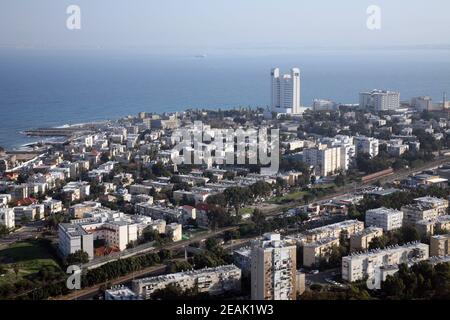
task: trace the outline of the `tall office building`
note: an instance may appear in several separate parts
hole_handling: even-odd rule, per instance
[[[359,104],[360,108],[365,108],[372,109],[376,111],[397,110],[400,106],[400,93],[398,92],[387,91],[377,90],[372,90],[374,91],[360,93],[360,100]]]
[[[272,110],[278,113],[297,114],[301,114],[300,93],[300,70],[296,68],[291,69],[291,73],[282,75],[281,76],[279,68],[274,68],[271,72],[271,100]]]
[[[265,234],[263,240],[252,242],[251,261],[251,296],[252,300],[295,300],[297,293],[296,246],[287,244],[285,241],[281,241],[279,234]]]

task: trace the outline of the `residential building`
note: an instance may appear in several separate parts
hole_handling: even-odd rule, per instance
[[[286,242],[282,241],[279,234],[265,234],[262,240],[255,240],[252,242],[251,263],[251,300],[295,300],[297,293],[296,276],[297,278],[296,261],[296,245],[290,245]]]
[[[342,162],[341,153],[342,151],[340,147],[328,147],[325,145],[320,145],[317,147],[303,150],[303,161],[307,164],[314,167],[316,174],[323,176],[327,176],[335,174],[340,170],[345,171],[348,162]]]
[[[374,91],[360,93],[359,100],[360,100],[359,104],[360,108],[369,109],[376,111],[384,111],[395,110],[399,109],[400,105],[400,93],[398,92],[387,91],[377,90],[372,90]]]
[[[366,226],[373,226],[381,228],[385,231],[389,231],[401,228],[403,225],[404,213],[398,210],[381,207],[382,208],[372,209],[367,211],[365,216],[365,220]]]
[[[355,251],[363,251],[368,249],[370,244],[373,239],[377,237],[381,237],[383,234],[383,229],[378,227],[377,227],[372,226],[367,228],[362,231],[352,235],[350,238],[350,251],[354,252]]]
[[[183,290],[191,289],[197,287],[200,292],[207,292],[211,295],[219,295],[225,293],[225,292],[240,291],[241,283],[241,270],[233,265],[226,265],[213,268],[208,268],[164,275],[140,279],[132,281],[132,289],[135,294],[146,299],[150,299],[152,294],[157,290],[166,288],[169,285],[174,285]]]
[[[0,206],[0,225],[2,225],[9,229],[13,229],[15,226],[15,217],[14,210],[11,208],[1,208]]]
[[[379,140],[375,138],[371,137],[360,136],[356,136],[355,138],[354,136],[354,141],[356,153],[356,155],[363,154],[369,154],[372,158],[377,156],[379,152]]]
[[[112,288],[105,291],[105,300],[142,300],[142,298],[135,294],[132,290],[127,287],[123,286],[113,286]]]
[[[407,263],[413,259],[416,261],[428,260],[429,256],[429,247],[427,244],[419,243],[410,243],[402,246],[389,247],[382,250],[378,249],[363,253],[355,253],[342,258],[342,279],[349,282],[352,282],[364,279],[366,277],[372,278],[374,276],[376,268],[398,265],[402,263]]]
[[[364,230],[364,223],[360,221],[356,220],[348,220],[344,221],[309,230],[295,235],[287,236],[286,239],[295,241],[298,245],[302,245],[306,243],[309,243],[317,241],[328,238],[340,238],[342,234],[345,234],[348,238],[352,235],[361,231]]]
[[[447,214],[448,206],[448,200],[431,197],[422,197],[420,198],[414,199],[414,203],[402,207],[401,209],[404,214],[405,223],[414,224],[422,220],[431,220],[440,216]]]

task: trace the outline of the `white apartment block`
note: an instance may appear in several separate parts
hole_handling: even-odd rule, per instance
[[[354,136],[354,141],[356,153],[356,155],[363,154],[369,154],[372,158],[377,156],[379,152],[379,140],[375,138],[371,137],[360,136],[356,136],[355,138]]]
[[[434,235],[434,234],[436,230],[445,231],[450,231],[450,215],[443,215],[437,217],[433,219],[421,220],[416,222],[414,226],[421,235]]]
[[[252,242],[251,261],[251,300],[295,300],[297,293],[296,279],[297,275],[296,264],[296,246],[287,244],[284,240],[282,242],[279,234],[264,234],[264,240],[260,241],[256,240]]]
[[[94,239],[92,234],[83,229],[80,225],[74,224],[67,223],[63,224],[59,224],[58,229],[59,249],[62,255],[65,257],[78,251],[81,250],[87,253],[90,259],[94,259],[94,247],[93,243]]]
[[[372,90],[374,91],[360,93],[360,100],[359,104],[360,108],[367,108],[372,109],[375,111],[380,111],[395,110],[399,109],[400,105],[400,92],[385,91],[377,90]]]
[[[403,225],[404,213],[398,210],[381,207],[382,208],[373,209],[366,211],[365,220],[366,226],[373,226],[381,228],[385,231],[389,231],[401,228]]]
[[[336,102],[330,100],[320,99],[314,99],[313,104],[313,110],[316,111],[333,111],[337,109],[338,105]]]
[[[153,222],[150,218],[137,215],[126,215],[121,212],[112,211],[108,209],[98,209],[86,214],[87,218],[71,220],[71,222],[59,224],[58,237],[59,235],[59,246],[60,250],[65,256],[78,250],[82,250],[87,252],[90,258],[94,257],[93,246],[93,241],[99,239],[104,240],[106,245],[117,249],[121,251],[126,249],[127,244],[138,239],[139,234],[148,226],[151,226]]]
[[[9,229],[13,229],[15,226],[15,217],[14,210],[10,208],[0,208],[0,225],[2,225]]]
[[[182,225],[177,223],[173,223],[166,225],[165,232],[167,234],[171,234],[171,240],[175,242],[177,241],[181,241],[182,239]]]
[[[90,194],[90,185],[88,182],[84,181],[78,181],[76,182],[70,182],[63,187],[63,191],[66,195],[71,201],[77,201],[85,198],[89,196]]]
[[[340,154],[341,158],[340,161],[341,165],[345,171],[348,170],[356,154],[356,149],[354,144],[353,137],[348,136],[344,135],[337,135],[332,138],[324,138],[320,141],[330,147],[340,147]]]
[[[367,250],[369,247],[370,243],[373,239],[377,237],[381,237],[383,234],[383,229],[378,227],[375,227],[371,226],[373,227],[369,227],[358,233],[354,234],[350,237],[350,249],[352,252],[355,251],[360,251]]]
[[[30,221],[39,220],[40,220],[44,219],[45,215],[45,208],[44,204],[31,204],[33,205],[16,207],[13,208],[15,216],[16,222],[20,222],[22,219],[26,219]]]
[[[328,147],[325,145],[320,145],[315,148],[307,149],[303,150],[303,162],[309,165],[314,167],[317,175],[323,176],[327,176],[332,175],[336,173],[340,170],[346,171],[345,170],[347,163],[341,161],[342,157],[341,155],[342,151],[340,147]]]
[[[381,268],[389,266],[395,266],[403,263],[407,263],[412,260],[418,261],[427,260],[429,257],[429,247],[427,244],[419,243],[410,243],[403,246],[396,246],[381,250],[379,249],[363,253],[356,253],[342,258],[342,279],[349,282],[352,282],[364,279],[366,277],[372,278],[375,274],[377,268]]]
[[[339,238],[327,238],[309,243],[303,244],[303,265],[307,267],[312,267],[318,264],[321,259],[327,259],[330,255],[333,247],[339,247],[340,243]]]
[[[292,69],[290,74],[281,75],[278,67],[271,70],[271,99],[272,111],[279,113],[296,114],[301,114],[300,83],[300,71],[297,67]]]
[[[146,299],[150,299],[152,294],[157,290],[166,288],[169,285],[175,285],[184,291],[191,288],[198,287],[199,292],[207,292],[212,295],[219,295],[229,291],[239,291],[241,286],[241,270],[233,265],[226,265],[213,268],[208,268],[158,276],[154,277],[140,279],[132,281],[132,289],[135,294]]]
[[[414,203],[409,205],[404,206],[400,209],[404,212],[404,218],[406,223],[414,224],[422,220],[431,220],[436,218],[440,216],[447,215],[448,205],[448,200],[432,197],[422,197],[414,199]]]
[[[422,96],[420,97],[415,97],[411,99],[411,107],[415,108],[416,110],[420,112],[425,111],[429,111],[433,110],[433,103],[432,99],[428,96]]]

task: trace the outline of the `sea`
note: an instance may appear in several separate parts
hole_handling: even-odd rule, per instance
[[[20,133],[26,129],[82,123],[101,120],[114,119],[144,111],[157,113],[179,111],[191,108],[223,109],[243,106],[266,107],[270,100],[270,69],[277,66],[287,73],[291,67],[301,68],[301,101],[303,106],[310,106],[315,98],[331,99],[341,103],[358,103],[358,93],[376,88],[401,91],[401,100],[407,100],[414,96],[429,95],[436,101],[442,101],[444,91],[450,92],[450,50],[421,48],[403,49],[323,49],[267,50],[263,48],[252,50],[221,50],[191,54],[172,52],[165,54],[155,53],[151,50],[90,48],[82,49],[43,49],[28,47],[18,48],[0,47],[0,146],[7,149],[16,149],[27,143],[38,141],[39,137],[29,138]]]

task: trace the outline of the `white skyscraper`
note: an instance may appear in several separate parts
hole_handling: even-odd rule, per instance
[[[291,69],[291,73],[289,74],[280,75],[280,71],[278,67],[271,70],[271,98],[272,110],[278,113],[299,114],[301,113],[300,106],[300,70],[296,68]]]

